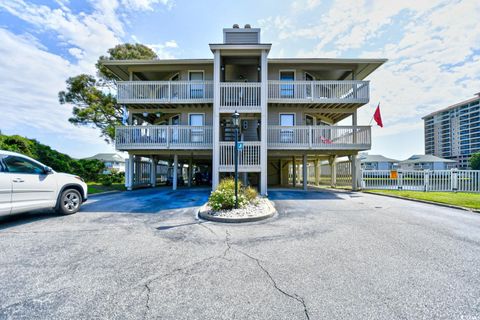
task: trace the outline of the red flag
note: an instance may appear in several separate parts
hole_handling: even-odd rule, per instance
[[[380,111],[380,103],[377,107],[373,117],[374,120],[376,121],[377,125],[383,128],[383,124]]]

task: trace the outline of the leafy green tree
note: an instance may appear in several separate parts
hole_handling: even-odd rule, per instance
[[[99,160],[88,160],[84,159],[76,160],[67,155],[52,149],[49,146],[42,144],[35,140],[16,135],[9,136],[0,134],[0,149],[16,152],[29,156],[43,163],[48,166],[52,167],[55,171],[68,173],[77,175],[83,178],[87,181],[99,181],[105,165]]]
[[[128,43],[118,45],[108,50],[108,55],[100,57],[96,64],[97,73],[97,77],[90,75],[82,74],[66,79],[66,91],[59,91],[59,100],[61,104],[73,104],[72,114],[74,115],[68,121],[78,126],[88,126],[100,129],[102,137],[108,142],[114,141],[115,137],[115,127],[121,124],[122,116],[122,108],[117,103],[115,96],[117,77],[101,64],[103,60],[147,60],[158,58],[153,50],[142,44],[129,44]]]
[[[480,152],[476,152],[478,153],[473,154],[470,159],[470,166],[472,170],[480,170]]]

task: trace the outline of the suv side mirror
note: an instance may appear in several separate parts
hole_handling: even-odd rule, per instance
[[[44,169],[45,174],[51,174],[53,171],[51,167],[47,166],[45,166]]]

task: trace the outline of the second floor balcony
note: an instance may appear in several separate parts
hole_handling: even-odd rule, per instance
[[[371,146],[371,126],[268,126],[267,145],[269,150],[368,150]],[[132,150],[196,150],[213,148],[213,126],[205,126],[163,125],[148,125],[146,126],[124,126],[116,128],[116,149],[125,151]],[[245,165],[258,165],[250,161],[259,155],[260,141],[244,141],[245,149],[242,153],[245,157]],[[230,166],[233,152],[233,141],[220,141],[220,147],[225,167]]]
[[[286,81],[268,80],[268,103],[291,103],[301,104],[305,103],[316,104],[364,104],[369,102],[369,81]],[[213,103],[214,97],[213,81],[205,81],[118,81],[118,103],[127,104],[178,104],[201,103]],[[220,94],[220,112],[232,112],[236,110],[244,112],[261,112],[261,82],[221,82],[219,86]]]
[[[158,126],[152,125],[146,126],[124,126],[116,128],[116,135],[115,145],[117,150],[138,150],[189,149],[212,149],[212,139],[213,135],[212,126],[200,126],[160,125]]]

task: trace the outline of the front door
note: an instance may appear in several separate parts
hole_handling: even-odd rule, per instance
[[[189,125],[193,127],[192,129],[191,127],[191,142],[194,143],[200,143],[205,142],[204,125],[204,119],[205,115],[203,113],[201,114],[189,114]]]
[[[171,129],[171,133],[170,142],[177,143],[179,142],[179,132],[178,128],[172,127]],[[170,125],[173,126],[178,126],[180,123],[180,115],[175,115],[170,118]]]
[[[281,98],[294,98],[295,93],[294,90],[294,85],[293,81],[295,80],[295,72],[293,71],[280,71],[280,81],[290,82],[289,83],[280,85],[280,94]]]
[[[291,113],[292,114],[280,114],[280,126],[285,127],[292,127],[288,129],[281,129],[280,134],[280,142],[283,143],[293,143],[294,141],[294,132],[293,127],[295,124],[295,114]]]
[[[189,74],[189,81],[193,82],[190,86],[190,98],[193,99],[200,99],[204,98],[204,85],[203,81],[204,79],[204,75],[203,71],[190,71]]]
[[[57,188],[56,180],[53,175],[45,173],[44,169],[41,165],[19,156],[6,156],[3,160],[7,170],[7,174],[10,175],[12,183],[12,213],[28,210],[43,208],[53,208],[57,200],[55,196]]]

